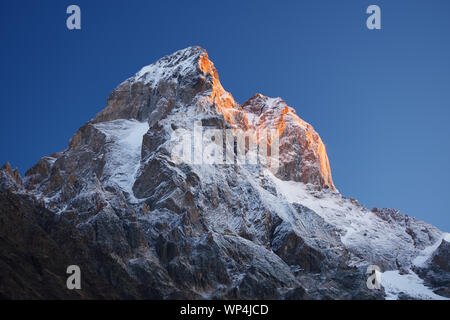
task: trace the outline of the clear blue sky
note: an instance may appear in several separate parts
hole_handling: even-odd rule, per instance
[[[158,1],[96,1],[90,0],[22,1],[2,0],[0,4],[1,13],[0,134],[0,163],[9,161],[23,173],[43,156],[64,149],[73,133],[105,106],[107,95],[122,81],[162,56],[191,45],[199,45],[205,48],[218,69],[223,86],[241,103],[257,92],[270,96],[280,96],[319,132],[326,144],[336,186],[345,196],[353,196],[368,207],[394,207],[450,232],[450,210],[448,204],[450,193],[450,125],[450,0],[343,1]],[[382,31],[369,31],[365,25],[365,10],[369,4],[378,4],[382,11]],[[66,7],[71,4],[80,5],[82,13],[82,31],[66,30]]]

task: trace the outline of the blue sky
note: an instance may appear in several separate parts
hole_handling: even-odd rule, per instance
[[[0,163],[9,161],[23,173],[43,156],[65,148],[72,134],[105,106],[107,95],[122,81],[162,56],[191,45],[199,45],[205,48],[218,69],[222,84],[241,103],[256,93],[281,97],[318,131],[326,145],[336,186],[345,196],[352,196],[368,207],[391,207],[450,231],[450,210],[447,204],[450,193],[449,149],[450,121],[450,0],[350,1],[179,1],[92,1],[72,0],[20,1],[2,0],[0,6],[1,13],[0,134]],[[66,27],[66,7],[71,4],[80,5],[82,14],[82,31],[69,31]],[[365,9],[371,4],[380,5],[382,12],[382,30],[367,30]]]

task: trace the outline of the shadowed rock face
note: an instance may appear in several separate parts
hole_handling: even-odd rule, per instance
[[[405,225],[402,213],[394,219],[367,211],[354,201],[345,200],[335,189],[325,147],[318,134],[279,98],[271,98],[258,94],[240,106],[221,86],[217,71],[204,50],[198,47],[190,47],[158,60],[119,85],[108,97],[106,108],[74,134],[67,149],[43,158],[21,178],[9,165],[0,170],[0,225],[1,229],[0,256],[11,280],[0,285],[0,297],[13,298],[89,298],[285,299],[383,299],[383,292],[368,290],[365,284],[366,265],[381,262],[385,265],[407,267],[413,256],[440,237],[442,232],[428,225],[411,220]],[[274,174],[263,165],[177,163],[171,158],[177,132],[191,133],[195,121],[218,130],[232,129],[236,132],[275,130],[280,142],[280,169]],[[77,294],[65,292],[65,269],[68,264],[79,264],[87,284]],[[23,234],[38,241],[40,250],[30,265],[31,241],[23,241],[14,232],[15,224],[23,227]],[[28,281],[36,270],[42,274],[42,281]],[[19,277],[14,265],[25,265]],[[385,238],[391,240],[392,245],[382,244]],[[386,230],[386,237],[381,236],[380,230]],[[41,291],[44,279],[48,285]]]
[[[443,239],[439,246],[432,254],[426,262],[424,266],[417,268],[417,272],[425,281],[428,285],[436,289],[435,292],[440,295],[450,298],[450,241]]]

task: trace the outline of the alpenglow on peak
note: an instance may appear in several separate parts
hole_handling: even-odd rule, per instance
[[[234,100],[233,96],[222,87],[217,70],[204,49],[194,45],[162,58],[150,65],[144,67],[132,77],[121,83],[108,97],[107,106],[91,121],[94,123],[119,119],[134,119],[148,122],[150,127],[171,113],[184,112],[187,116],[186,108],[194,111],[191,116],[198,118],[202,115],[221,116],[227,125],[244,130],[277,130],[280,141],[280,156],[281,166],[278,175],[282,179],[299,181],[313,184],[322,188],[330,188],[335,190],[325,146],[319,135],[312,126],[299,117],[294,109],[290,107],[280,98],[270,98],[258,93],[241,105]]]

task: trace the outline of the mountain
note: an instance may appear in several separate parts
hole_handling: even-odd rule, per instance
[[[348,199],[335,188],[325,146],[317,132],[280,98],[270,98],[258,93],[240,105],[220,84],[218,73],[205,50],[199,47],[189,47],[162,58],[123,82],[109,95],[106,107],[76,132],[66,149],[43,158],[22,176],[7,163],[0,171],[0,254],[1,271],[0,298],[208,299],[443,299],[450,296],[449,235],[426,223],[410,217],[394,209],[366,209],[353,198]],[[82,275],[82,290],[66,290],[67,265],[79,265]],[[378,265],[382,271],[382,290],[368,290],[366,269],[370,265]]]

